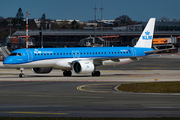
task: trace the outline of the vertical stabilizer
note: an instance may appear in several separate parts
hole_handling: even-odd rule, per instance
[[[152,47],[153,36],[155,23],[155,18],[151,18],[147,24],[144,30],[139,39],[137,43],[134,47],[137,47],[150,48]]]

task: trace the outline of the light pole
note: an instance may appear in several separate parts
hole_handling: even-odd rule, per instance
[[[102,36],[102,20],[103,20],[102,16],[102,12],[104,8],[102,8],[102,2],[101,5],[101,9],[100,7],[101,13],[101,38]]]
[[[28,40],[28,14],[30,14],[27,10],[26,15],[26,48],[28,48],[28,43],[29,45]]]
[[[96,22],[96,12],[97,8],[96,7],[96,2],[95,4],[95,8],[93,8],[95,11],[95,24]],[[96,37],[96,24],[93,25],[95,25],[94,29],[95,28],[94,30],[95,34],[95,39]]]
[[[7,25],[10,26],[10,38],[11,36],[11,28],[13,25],[12,23],[11,25],[11,20],[10,20],[10,24]]]

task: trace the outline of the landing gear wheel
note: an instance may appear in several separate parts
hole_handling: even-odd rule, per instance
[[[21,72],[19,75],[20,78],[24,78],[25,76],[23,72],[24,68],[20,68],[20,72]]]
[[[63,70],[63,75],[66,76],[71,76],[72,74],[72,72],[70,71],[65,70],[64,72]]]
[[[20,73],[19,76],[20,78],[24,78],[26,76],[22,73]]]
[[[94,71],[93,73],[92,71],[92,76],[96,76],[99,77],[100,75],[100,71]]]

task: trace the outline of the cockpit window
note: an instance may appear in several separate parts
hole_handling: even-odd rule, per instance
[[[18,53],[18,56],[22,56],[22,54],[20,53]]]
[[[22,54],[20,53],[11,53],[10,56],[22,56]]]
[[[17,56],[17,53],[11,53],[10,56]]]

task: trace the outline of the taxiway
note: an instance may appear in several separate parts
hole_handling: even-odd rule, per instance
[[[24,70],[26,77],[24,78],[18,78],[19,71],[14,69],[8,69],[1,66],[0,73],[0,116],[7,117],[180,117],[180,93],[136,93],[117,91],[115,88],[123,83],[142,82],[155,82],[155,78],[159,80],[156,82],[167,81],[180,81],[180,58],[177,54],[176,56],[167,56],[147,58],[128,64],[121,66],[116,66],[113,71],[114,66],[104,67],[100,67],[102,75],[99,77],[91,77],[91,74],[79,75],[73,74],[73,77],[63,77],[62,71],[55,69],[49,74],[40,74],[38,75],[27,69]]]

